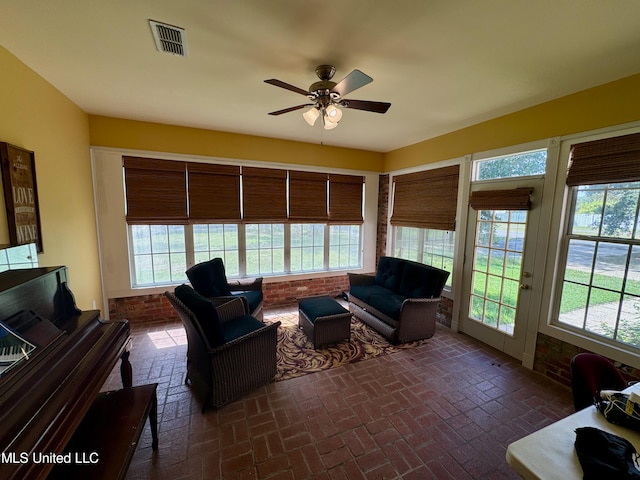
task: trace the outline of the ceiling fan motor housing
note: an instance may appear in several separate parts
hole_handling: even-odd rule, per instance
[[[330,80],[334,75],[336,70],[334,66],[330,65],[320,65],[316,67],[315,72],[319,79],[322,80]]]
[[[334,66],[330,65],[320,65],[316,67],[315,72],[320,81],[313,83],[309,88],[310,93],[309,98],[313,99],[314,98],[330,95],[332,100],[339,98],[339,94],[332,92],[337,83],[330,80],[334,75],[336,70]]]

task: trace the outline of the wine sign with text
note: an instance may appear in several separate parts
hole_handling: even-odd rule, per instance
[[[35,243],[40,254],[43,250],[35,170],[34,152],[0,141],[0,153],[2,176],[8,223],[10,240],[11,245],[19,245]]]

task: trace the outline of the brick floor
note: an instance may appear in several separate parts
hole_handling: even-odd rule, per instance
[[[134,372],[134,384],[158,382],[159,451],[152,453],[150,433],[147,425],[128,473],[128,479],[404,479],[519,479],[504,460],[508,443],[573,412],[571,395],[568,389],[520,366],[518,362],[470,338],[440,326],[431,340],[416,348],[285,381],[269,384],[222,408],[201,413],[201,406],[184,384],[186,338],[179,322],[152,326],[133,325],[134,344],[131,356]],[[267,318],[277,316],[285,321],[295,321],[295,309],[265,311]],[[104,388],[119,388],[119,373],[115,368]]]

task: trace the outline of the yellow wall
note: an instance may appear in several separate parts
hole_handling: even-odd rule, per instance
[[[91,145],[119,148],[242,159],[387,172],[460,157],[465,155],[557,136],[566,135],[640,120],[640,74],[638,74],[548,102],[383,154],[368,151],[317,145],[238,134],[89,115]]]
[[[87,115],[71,101],[5,49],[0,46],[0,140],[34,151],[44,251],[38,258],[40,266],[67,265],[71,286],[79,308],[90,309],[94,299],[98,308],[102,309],[102,300],[89,147],[89,132]],[[8,233],[3,194],[0,194],[2,217],[0,221],[0,243],[8,243]]]
[[[0,46],[0,139],[35,152],[43,237],[45,253],[39,256],[40,265],[66,265],[69,269],[72,287],[80,308],[89,309],[93,300],[102,308],[99,265],[89,152],[89,145],[128,149],[185,154],[374,171],[391,171],[459,157],[471,153],[640,120],[640,75],[636,75],[549,102],[384,154],[380,153],[191,128],[88,115],[5,49]],[[6,218],[0,194],[0,244],[8,242]]]
[[[327,146],[239,134],[145,122],[90,115],[89,119],[91,144],[97,146],[216,157],[318,166],[332,168],[342,168],[373,171],[382,171],[384,155],[376,152]]]
[[[384,171],[391,171],[459,157],[476,152],[480,152],[552,137],[577,133],[640,120],[640,74],[586,90],[447,134],[390,152],[385,155]]]

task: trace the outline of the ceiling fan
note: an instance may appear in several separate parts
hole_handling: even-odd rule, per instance
[[[276,79],[265,80],[266,83],[298,93],[307,97],[313,103],[307,103],[269,113],[269,115],[279,115],[308,107],[310,107],[302,116],[312,127],[318,118],[322,117],[323,124],[325,129],[332,129],[336,127],[342,116],[342,111],[338,107],[355,109],[384,114],[392,104],[386,102],[382,102],[346,99],[342,98],[357,89],[371,83],[373,79],[356,68],[338,83],[332,81],[336,68],[331,65],[318,65],[314,71],[320,80],[312,84],[307,91]]]

